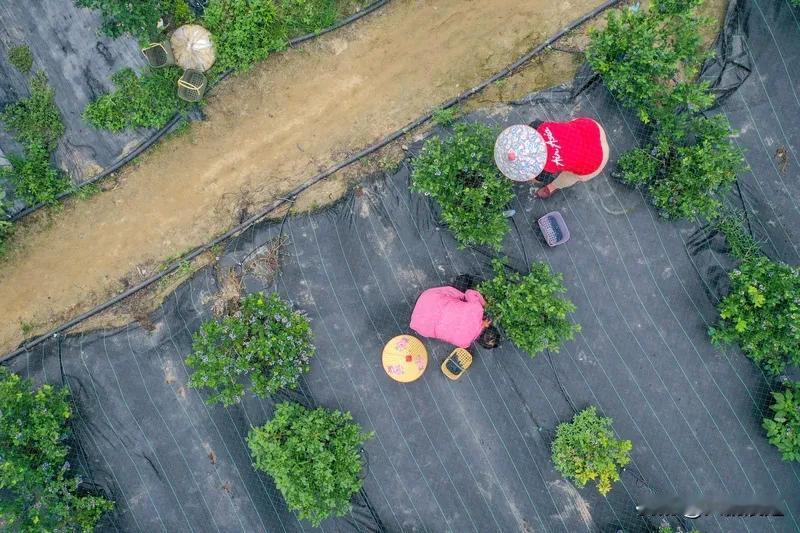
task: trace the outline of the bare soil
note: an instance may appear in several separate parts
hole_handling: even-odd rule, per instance
[[[351,26],[284,53],[274,55],[248,73],[225,81],[211,96],[205,110],[207,119],[168,139],[101,186],[104,192],[86,200],[70,200],[62,209],[41,211],[20,225],[11,244],[12,254],[0,267],[0,354],[11,350],[23,340],[88,309],[124,289],[134,273],[161,263],[218,235],[252,211],[293,189],[313,174],[399,128],[436,105],[493,74],[575,18],[599,4],[600,0],[575,0],[564,2],[493,0],[398,0]],[[570,79],[581,59],[576,53],[551,51],[505,83],[476,98],[482,104],[509,99]],[[300,196],[294,209],[312,209],[339,198],[361,170],[391,165],[403,156],[396,145],[356,167],[343,172]],[[132,308],[109,313],[83,325],[81,329],[119,324],[131,319],[145,320],[147,310],[195,269],[214,260],[209,254],[134,303]]]

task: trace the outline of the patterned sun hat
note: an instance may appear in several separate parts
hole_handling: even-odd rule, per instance
[[[511,180],[522,182],[527,181],[539,175],[544,168],[547,156],[547,150],[545,142],[540,133],[532,127],[522,124],[510,126],[501,132],[496,141],[494,151],[494,159],[497,166],[502,173]]]

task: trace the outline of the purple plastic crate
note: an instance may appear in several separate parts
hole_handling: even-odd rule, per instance
[[[553,247],[564,243],[570,239],[570,233],[562,216],[557,210],[546,214],[538,220],[538,224],[549,246]]]

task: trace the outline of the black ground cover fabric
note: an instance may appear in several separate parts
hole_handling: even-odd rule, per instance
[[[0,1],[0,108],[28,96],[28,76],[21,74],[8,62],[7,51],[14,46],[23,44],[28,45],[34,58],[33,72],[43,71],[55,93],[55,100],[61,112],[66,129],[56,151],[57,166],[68,172],[76,184],[92,177],[115,162],[129,149],[153,135],[153,130],[139,129],[116,133],[94,129],[83,120],[81,114],[88,103],[114,88],[110,77],[116,72],[127,67],[138,69],[146,65],[135,38],[128,36],[112,39],[100,33],[100,15],[95,11],[75,6],[73,0]],[[18,152],[20,148],[0,124],[0,155]],[[24,207],[19,201],[15,206],[15,211]]]
[[[717,320],[714,304],[725,291],[725,272],[734,266],[722,240],[698,225],[661,221],[642,195],[608,178],[614,162],[601,177],[541,201],[519,186],[511,229],[503,250],[511,265],[523,271],[531,261],[545,261],[563,275],[583,331],[559,353],[544,353],[532,359],[508,342],[492,352],[474,347],[475,362],[458,383],[447,380],[438,368],[450,348],[436,341],[426,341],[431,359],[424,377],[406,386],[393,382],[384,373],[379,358],[384,342],[406,331],[415,297],[424,289],[448,283],[459,273],[488,276],[491,253],[482,249],[459,250],[425,197],[408,192],[409,168],[371,178],[331,209],[316,214],[260,224],[233,240],[220,259],[219,269],[235,267],[280,234],[289,240],[273,289],[310,314],[318,352],[299,398],[311,404],[347,410],[376,437],[366,444],[367,472],[354,519],[324,521],[322,530],[451,531],[650,531],[659,521],[639,518],[634,505],[649,494],[714,497],[775,497],[786,516],[778,518],[701,518],[691,523],[702,531],[800,531],[800,466],[782,461],[759,427],[774,384],[737,350],[713,348],[705,330]],[[103,529],[127,531],[294,531],[312,528],[289,513],[268,477],[253,472],[244,439],[249,427],[267,422],[274,402],[249,397],[233,408],[205,407],[202,394],[187,388],[188,371],[182,360],[190,350],[192,333],[210,315],[210,299],[219,286],[211,266],[184,284],[150,317],[152,332],[137,324],[110,331],[78,334],[50,341],[8,362],[10,368],[37,381],[70,384],[77,412],[74,423],[77,468],[117,501],[117,510],[103,522]],[[723,53],[722,69],[710,66],[706,76],[737,80],[718,108],[732,120],[751,169],[738,180],[749,219],[767,254],[798,265],[800,99],[800,14],[783,1],[744,0],[733,5],[722,46],[744,50],[744,55]],[[632,461],[606,499],[591,487],[576,489],[553,469],[549,449],[556,425],[589,404],[612,418],[619,436],[633,441]],[[576,86],[536,93],[515,105],[467,117],[501,126],[541,118],[594,117],[605,126],[614,155],[634,146],[644,130],[599,84],[580,80]],[[553,209],[562,212],[573,236],[567,244],[550,250],[541,240],[535,220]],[[775,150],[783,145],[789,153],[785,170],[775,160]],[[266,288],[256,278],[245,274],[247,292]]]

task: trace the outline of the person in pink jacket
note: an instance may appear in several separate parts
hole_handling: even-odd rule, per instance
[[[421,336],[438,339],[461,348],[467,348],[476,340],[485,348],[495,348],[499,343],[499,334],[484,313],[485,301],[480,292],[470,289],[463,292],[449,285],[425,290],[419,297],[412,313],[410,327]]]

